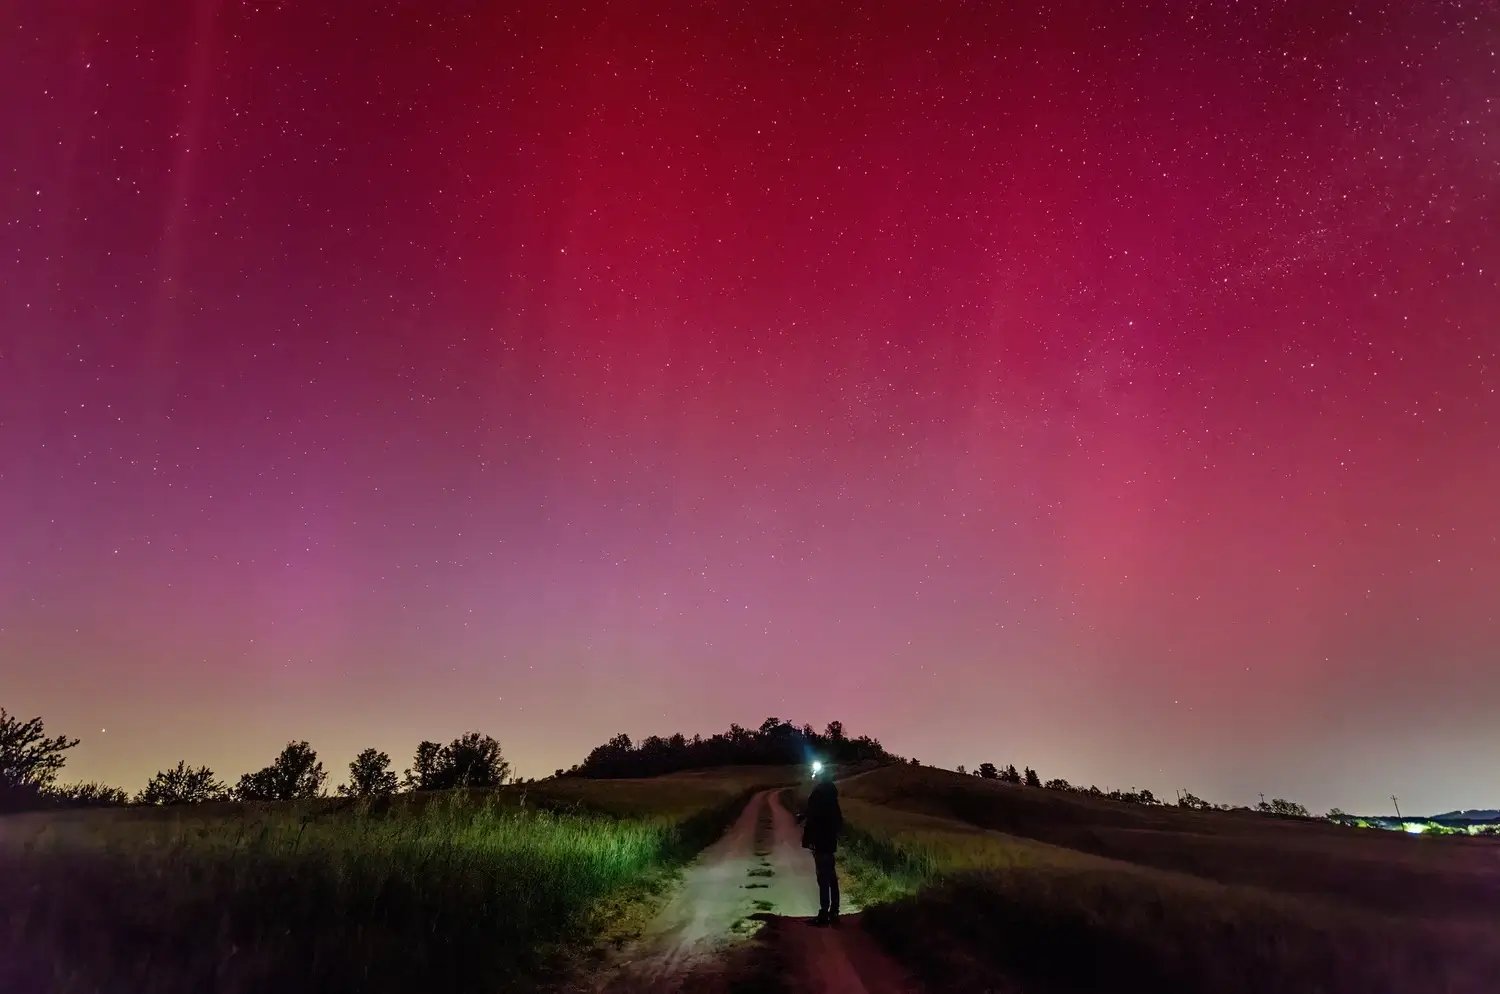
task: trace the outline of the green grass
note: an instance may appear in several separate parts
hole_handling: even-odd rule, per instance
[[[330,801],[291,806],[218,805],[211,809],[128,810],[0,818],[0,990],[11,991],[496,991],[530,987],[568,963],[567,955],[585,946],[722,828],[757,778],[745,775],[613,782],[563,781],[476,795],[417,796],[369,805]]]
[[[1373,839],[1354,830],[1212,814],[1180,819],[1176,811],[1103,810],[1106,801],[1080,811],[1051,792],[1008,788],[934,771],[890,770],[851,782],[843,792],[850,831],[842,857],[855,899],[866,906],[865,927],[934,989],[1060,991],[1186,991],[1216,994],[1263,992],[1493,992],[1500,973],[1500,846],[1463,847],[1446,853],[1420,848],[1427,843],[1469,840]],[[1138,862],[1039,840],[1046,835],[1080,841],[1089,849],[1131,846]],[[1490,900],[1463,905],[1439,894],[1456,879],[1470,896],[1489,888]],[[1027,828],[1030,838],[995,831],[984,824],[1004,820]],[[1309,880],[1296,880],[1297,870],[1317,860],[1326,865]],[[1414,895],[1413,908],[1401,908],[1396,897]],[[1142,842],[1128,833],[1154,833]],[[1111,826],[1127,841],[1110,839]]]

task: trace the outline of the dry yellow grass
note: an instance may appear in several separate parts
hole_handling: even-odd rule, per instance
[[[1441,893],[1456,873],[1473,895],[1492,883],[1493,848],[1470,848],[1463,839],[1366,839],[1357,831],[1242,817],[1155,810],[1108,810],[1109,801],[1079,805],[1053,792],[1008,788],[934,770],[891,769],[852,781],[844,789],[844,809],[851,831],[843,860],[872,931],[938,990],[1010,989],[1093,991],[1176,990],[1221,994],[1283,991],[1493,994],[1500,971],[1500,922],[1495,901],[1460,906]],[[1126,845],[1100,833],[1120,832],[1145,863],[1115,858],[987,829],[982,822],[1008,821],[1037,836],[1077,839],[1094,848]],[[1310,859],[1334,867],[1299,886],[1288,886]],[[1461,843],[1448,853],[1401,851],[1402,843]],[[1441,910],[1431,915],[1401,907],[1393,899],[1401,891],[1424,896],[1416,906]],[[1205,873],[1165,867],[1174,858]],[[1387,899],[1384,906],[1359,899],[1372,892]],[[1338,850],[1347,840],[1355,855]]]
[[[849,782],[844,796],[899,810],[922,813],[1136,865],[1176,871],[1201,878],[1407,916],[1468,919],[1481,909],[1494,909],[1500,889],[1500,844],[1489,838],[1430,837],[1340,826],[1321,821],[1284,820],[1253,813],[1197,812],[1168,807],[1143,807],[1069,793],[1012,786],[927,768],[893,767]]]

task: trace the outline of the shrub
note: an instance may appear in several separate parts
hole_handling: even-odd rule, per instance
[[[156,773],[136,798],[138,803],[157,805],[171,805],[201,803],[220,800],[227,798],[227,787],[216,778],[212,770],[205,766],[187,767],[185,761],[179,761],[176,766]]]

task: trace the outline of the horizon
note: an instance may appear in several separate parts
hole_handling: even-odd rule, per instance
[[[1034,763],[1001,757],[954,763],[935,763],[903,753],[876,733],[849,727],[845,722],[845,732],[851,739],[866,736],[876,741],[893,754],[907,761],[915,758],[924,766],[955,773],[960,765],[965,767],[964,775],[974,775],[980,763],[992,762],[1003,771],[1010,764],[1020,769],[1035,768],[1044,782],[1056,778],[1067,780],[1075,789],[1097,786],[1104,791],[1149,789],[1161,804],[1174,805],[1177,790],[1188,790],[1210,803],[1252,808],[1262,792],[1256,791],[1251,798],[1229,798],[1206,795],[1189,787],[1163,789],[1148,782],[1106,783],[1074,778],[1050,769],[1041,769]],[[368,743],[350,751],[347,759],[336,758],[320,749],[314,739],[295,736],[287,741],[306,741],[314,749],[328,774],[326,793],[333,794],[338,784],[346,782],[348,777],[348,761],[361,749],[372,746],[390,756],[392,770],[399,776],[407,769],[417,745],[416,740],[403,752],[394,751],[379,743]],[[161,764],[138,777],[139,785],[105,777],[77,776],[70,761],[58,783],[97,781],[124,788],[132,798],[156,772],[176,765],[177,759]],[[266,753],[261,761],[253,761],[244,769],[227,770],[190,756],[178,757],[191,766],[208,766],[219,780],[232,786],[241,774],[252,772],[269,763],[286,743],[282,742]],[[581,763],[590,749],[606,742],[612,735],[601,739],[583,751],[573,762],[535,772],[518,768],[501,739],[501,750],[512,767],[510,780],[541,779],[552,775],[559,770],[566,771]],[[1413,813],[1418,809],[1405,808],[1399,817],[1410,820],[1466,811],[1500,810],[1500,804],[1471,803],[1456,807],[1439,808]],[[1338,809],[1349,815],[1393,819],[1397,817],[1394,809],[1365,810],[1331,804],[1322,806],[1308,805],[1311,814],[1318,818],[1330,810]],[[698,736],[705,738],[730,731],[730,725],[713,731],[681,732],[689,741]],[[475,731],[490,734],[485,729],[475,728],[440,736],[427,736],[428,740],[444,744],[464,732]],[[643,739],[653,735],[669,738],[679,732],[648,732],[640,736],[630,735],[633,744],[639,746]],[[1301,798],[1265,790],[1265,798],[1280,797],[1304,804]],[[808,724],[821,733],[824,726],[782,718],[799,730]],[[753,732],[760,726],[760,722],[733,722]],[[86,743],[85,739],[69,755],[81,750]],[[60,730],[49,727],[48,734],[57,735]]]
[[[31,5],[0,31],[0,63],[10,68],[0,132],[16,136],[0,205],[0,706],[80,739],[63,777],[139,786],[179,758],[227,776],[262,766],[289,740],[309,740],[332,774],[368,745],[405,764],[418,741],[486,731],[527,777],[570,765],[612,734],[707,733],[785,713],[820,727],[832,719],[931,765],[1030,764],[1045,777],[1239,803],[1262,792],[1326,812],[1500,807],[1492,760],[1500,749],[1500,515],[1500,113],[1493,5],[1132,5],[1127,9],[759,7],[739,18],[706,8],[347,9],[170,0],[127,11],[113,4]]]

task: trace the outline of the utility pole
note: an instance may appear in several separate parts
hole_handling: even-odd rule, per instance
[[[1395,808],[1398,820],[1402,818],[1397,797],[1394,794],[1390,796]]]
[[[1261,805],[1264,806],[1266,802],[1265,801],[1265,796],[1263,792],[1259,794],[1261,801]]]

